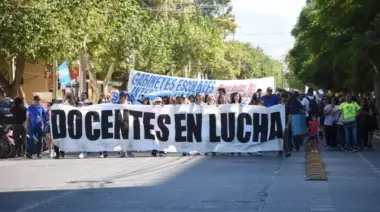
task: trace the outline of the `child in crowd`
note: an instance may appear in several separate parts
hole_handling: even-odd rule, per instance
[[[319,130],[319,126],[320,126],[317,118],[316,115],[313,114],[311,117],[311,119],[308,123],[309,143],[310,142],[311,142],[311,146],[312,148],[311,152],[314,153],[318,153],[318,142]]]

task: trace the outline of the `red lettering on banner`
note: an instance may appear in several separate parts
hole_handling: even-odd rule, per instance
[[[249,87],[247,91],[249,93],[254,93],[256,91],[256,87],[257,87],[255,84],[251,83],[250,82]]]

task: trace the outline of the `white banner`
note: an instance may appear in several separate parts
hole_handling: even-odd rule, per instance
[[[267,87],[271,87],[275,90],[275,77],[270,77],[257,79],[239,80],[203,80],[186,78],[174,77],[153,74],[132,70],[129,76],[128,87],[128,91],[138,98],[143,94],[159,91],[180,91],[188,93],[189,95],[194,94],[199,92],[207,94],[218,94],[218,89],[222,88],[226,89],[228,98],[232,93],[237,92],[241,94],[244,100],[251,99],[253,94],[260,88],[265,91]]]
[[[121,150],[139,151],[160,150],[168,152],[242,152],[275,151],[282,150],[282,137],[285,124],[285,109],[283,105],[278,105],[268,108],[260,106],[254,106],[234,104],[215,106],[179,105],[156,106],[144,105],[99,104],[77,108],[65,105],[53,105],[50,115],[53,142],[63,150],[67,152],[80,152],[117,151]]]

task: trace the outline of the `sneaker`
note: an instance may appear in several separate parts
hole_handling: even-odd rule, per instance
[[[127,156],[130,157],[134,157],[134,154],[132,152],[128,151],[127,152]]]
[[[61,151],[60,152],[60,156],[63,158],[65,158],[65,152]],[[58,155],[58,157],[59,157],[59,156]]]
[[[78,156],[78,158],[83,159],[85,158],[85,155],[82,151]]]
[[[26,156],[28,159],[33,159],[33,156],[31,154],[27,153]]]
[[[157,157],[157,150],[152,150],[151,154],[153,157]]]
[[[104,158],[107,158],[108,156],[108,152],[107,152],[103,154]]]
[[[237,153],[238,156],[242,156],[242,153],[238,152],[240,153]]]
[[[37,154],[37,158],[40,159],[42,158],[42,155],[41,154]]]
[[[351,152],[358,152],[359,150],[355,148],[351,150],[353,151]]]
[[[261,156],[261,152],[260,151],[256,153],[258,155],[256,156]]]
[[[104,154],[102,153],[100,153],[99,156],[100,158],[104,158]]]
[[[49,156],[50,158],[54,158],[55,156],[55,152],[51,152]]]
[[[216,152],[212,152],[212,156],[216,156]]]
[[[126,152],[122,151],[121,153],[120,151],[120,156],[121,158],[125,158],[126,156]]]
[[[182,153],[182,156],[187,156],[187,153]]]
[[[285,155],[286,158],[291,156],[291,153],[290,152]]]

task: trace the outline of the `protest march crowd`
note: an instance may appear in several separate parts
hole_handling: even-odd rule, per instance
[[[303,144],[305,136],[310,140],[314,140],[318,142],[325,142],[325,146],[330,149],[335,149],[343,151],[358,151],[368,148],[372,148],[374,133],[378,128],[378,112],[375,106],[375,100],[371,94],[354,95],[352,92],[339,95],[333,95],[329,93],[323,95],[319,94],[318,89],[314,87],[308,89],[306,94],[295,91],[286,91],[276,92],[269,86],[264,94],[262,89],[258,89],[252,96],[248,104],[268,108],[280,104],[284,105],[286,117],[285,125],[283,129],[283,151],[279,151],[279,155],[289,157],[294,149],[298,152]],[[94,105],[87,97],[87,93],[82,93],[79,99],[75,99],[71,93],[67,93],[63,99],[57,99],[52,101],[46,109],[40,102],[40,96],[34,96],[32,105],[27,106],[22,97],[17,97],[13,100],[4,96],[4,92],[0,90],[1,139],[12,139],[14,143],[14,152],[13,157],[26,157],[32,160],[35,154],[37,158],[42,158],[41,151],[48,150],[50,158],[65,158],[65,152],[60,150],[52,141],[51,130],[49,116],[51,106],[60,104],[80,108]],[[211,105],[217,106],[227,104],[244,104],[240,93],[236,92],[227,97],[225,89],[219,89],[217,95],[207,95],[200,93],[193,95],[163,96],[157,95],[153,98],[141,96],[137,103],[144,105],[172,105],[191,104],[200,106]],[[118,104],[127,105],[133,104],[131,93],[123,91],[119,93]],[[102,94],[97,104],[112,104],[111,96]],[[298,123],[305,125],[302,133],[293,133],[301,128],[291,123],[299,116],[304,120]],[[119,151],[120,157],[134,157],[133,151]],[[154,156],[166,154],[164,151],[152,150],[151,154]],[[109,156],[107,151],[98,152],[100,158]],[[85,158],[88,152],[79,152],[78,158]],[[314,145],[312,152],[317,153],[319,149]],[[221,154],[242,155],[238,152]],[[216,155],[216,152],[209,152],[204,155]],[[184,152],[183,156],[189,155],[188,151]],[[257,150],[256,154],[262,154]]]

